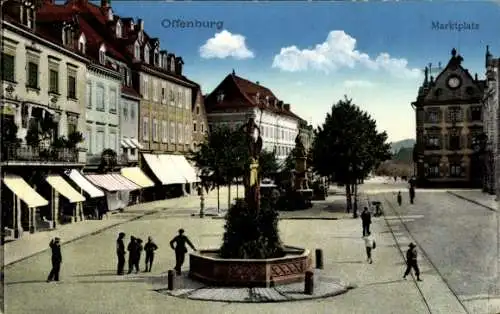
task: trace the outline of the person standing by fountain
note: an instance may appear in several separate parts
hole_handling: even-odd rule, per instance
[[[185,259],[185,254],[186,254],[188,250],[187,251],[186,243],[194,250],[192,251],[196,251],[195,247],[194,246],[191,242],[188,237],[184,235],[184,229],[179,229],[178,233],[180,233],[170,241],[170,244],[171,248],[175,251],[176,263],[175,268],[177,275],[181,275],[181,269]]]

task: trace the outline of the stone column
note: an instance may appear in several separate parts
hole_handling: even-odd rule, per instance
[[[52,194],[52,202],[51,206],[52,212],[52,219],[53,223],[52,227],[55,229],[59,223],[58,216],[59,218],[59,193],[53,189],[52,188],[53,193]]]
[[[18,197],[14,195],[14,212],[15,210],[14,217],[14,234],[15,238],[19,238],[21,237],[23,233],[22,222],[22,214],[21,199]]]

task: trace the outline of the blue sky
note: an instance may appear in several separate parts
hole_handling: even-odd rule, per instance
[[[315,125],[321,123],[333,104],[346,94],[376,119],[379,129],[387,131],[390,140],[394,141],[415,136],[415,119],[410,103],[414,101],[423,76],[422,69],[429,63],[446,65],[450,57],[450,50],[455,47],[464,58],[464,67],[484,78],[485,45],[490,45],[491,53],[500,57],[500,4],[491,2],[267,2],[139,2],[113,1],[114,13],[124,17],[142,18],[145,22],[145,28],[150,36],[160,38],[162,48],[184,57],[186,76],[201,84],[205,93],[212,91],[221,80],[234,69],[236,74],[269,87],[283,102],[290,103],[293,111]],[[475,23],[479,26],[466,30],[432,30],[432,22],[440,23],[457,22]],[[213,27],[168,27],[169,21],[179,20],[212,22]]]

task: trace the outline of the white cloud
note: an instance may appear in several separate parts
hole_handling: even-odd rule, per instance
[[[375,84],[373,82],[362,80],[346,80],[345,82],[344,80],[343,86],[348,88],[359,87],[373,87]]]
[[[329,33],[325,42],[318,44],[313,49],[300,49],[296,46],[291,46],[282,48],[279,54],[274,57],[272,67],[291,72],[305,71],[310,69],[320,71],[327,73],[334,71],[340,68],[353,68],[357,66],[363,66],[372,70],[381,70],[389,73],[396,77],[405,78],[418,78],[422,72],[418,69],[412,69],[408,67],[408,63],[406,59],[393,58],[387,53],[380,53],[377,57],[373,58],[367,54],[355,49],[357,40],[339,29]]]
[[[226,30],[220,32],[215,34],[214,37],[208,39],[204,45],[200,47],[199,51],[202,58],[210,59],[215,58],[224,59],[230,57],[240,60],[254,57],[254,53],[247,48],[245,41],[245,37],[241,35],[237,34],[233,34]]]

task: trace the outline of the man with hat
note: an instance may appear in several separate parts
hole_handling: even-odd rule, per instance
[[[403,279],[406,279],[406,276],[410,273],[412,268],[414,269],[416,277],[417,277],[417,281],[422,281],[420,278],[420,272],[417,261],[417,253],[416,246],[413,242],[409,244],[409,248],[406,253],[406,259],[407,267],[403,277]]]
[[[52,280],[57,281],[59,281],[59,278],[60,266],[62,262],[62,256],[61,252],[60,239],[59,237],[55,237],[49,244],[49,246],[51,249],[52,256],[51,259],[52,264],[52,268],[47,279],[47,282],[51,282]]]
[[[170,245],[173,250],[175,251],[176,261],[176,265],[174,269],[176,270],[177,275],[181,275],[181,269],[183,262],[184,264],[185,254],[187,253],[186,242],[195,252],[196,250],[194,246],[188,238],[188,237],[184,235],[184,229],[179,229],[178,233],[180,233],[170,241]],[[174,245],[175,242],[175,247]]]
[[[125,238],[125,234],[124,232],[120,232],[117,240],[116,249],[117,256],[118,260],[117,271],[117,275],[123,275],[124,273],[125,257],[126,253],[123,239]]]

